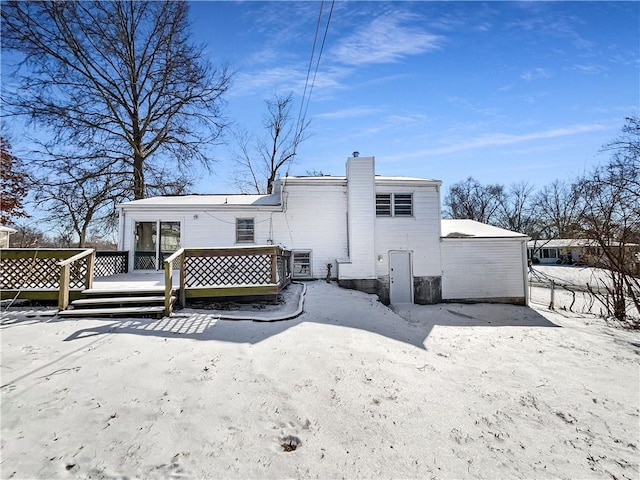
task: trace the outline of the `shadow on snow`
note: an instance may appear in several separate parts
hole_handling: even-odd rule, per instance
[[[304,313],[295,319],[272,322],[259,322],[247,320],[224,320],[212,312],[179,312],[159,320],[151,319],[135,319],[109,320],[102,326],[79,329],[64,339],[69,341],[107,334],[122,334],[145,335],[169,338],[187,338],[201,341],[212,340],[254,344],[281,333],[302,323],[311,322],[345,328],[362,330],[425,349],[425,341],[435,326],[454,327],[558,327],[529,307],[499,304],[441,304],[425,306],[415,305],[401,305],[391,309],[378,302],[376,296],[327,284],[321,281],[309,282],[304,305]]]

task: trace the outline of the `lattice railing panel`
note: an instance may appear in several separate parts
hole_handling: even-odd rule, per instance
[[[85,288],[85,284],[87,272],[89,257],[86,257],[81,259],[70,264],[70,289],[81,289]]]
[[[105,252],[97,251],[94,266],[94,276],[109,276],[128,272],[128,252],[123,252],[107,251]]]
[[[156,260],[156,256],[155,252],[136,252],[134,255],[134,269],[139,270],[157,270]]]
[[[0,258],[0,289],[12,290],[55,289],[59,288],[60,267],[57,263],[65,258],[37,257],[24,258]],[[85,284],[88,262],[88,256],[70,265],[70,288],[75,289],[84,288]]]
[[[271,254],[263,255],[229,256],[198,256],[185,258],[185,282],[187,287],[235,285],[252,285],[271,284]]]
[[[0,289],[55,289],[59,287],[59,282],[60,268],[56,263],[60,260],[56,258],[0,258]]]

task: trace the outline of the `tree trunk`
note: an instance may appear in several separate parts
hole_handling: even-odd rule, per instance
[[[144,165],[144,159],[141,154],[136,152],[134,155],[133,170],[134,184],[133,186],[134,200],[142,199],[145,198],[145,188],[144,173],[143,169]]]

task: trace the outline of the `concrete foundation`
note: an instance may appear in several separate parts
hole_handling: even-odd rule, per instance
[[[441,277],[413,277],[414,299],[414,303],[424,305],[442,303]],[[381,276],[374,280],[365,279],[351,280],[339,280],[338,283],[340,287],[358,290],[366,293],[377,294],[381,303],[388,305],[390,304],[390,283],[389,276]]]
[[[381,276],[383,277],[378,277],[377,282],[377,294],[381,303],[385,305],[390,305],[390,283],[389,276]]]
[[[352,289],[358,290],[363,292],[373,294],[377,294],[377,279],[338,279],[338,285],[343,288]]]
[[[440,276],[435,276],[431,277],[414,277],[413,281],[414,291],[414,303],[422,305],[436,304],[442,302],[442,280]]]
[[[466,298],[454,299],[449,299],[441,300],[442,303],[464,303],[468,304],[485,303],[510,304],[516,305],[527,306],[525,298],[521,297],[493,297],[489,298],[478,298],[470,299]]]

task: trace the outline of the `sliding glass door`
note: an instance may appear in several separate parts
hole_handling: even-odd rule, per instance
[[[135,222],[134,260],[133,264],[135,270],[158,270],[163,268],[163,261],[173,253],[180,248],[180,222],[146,221],[144,222]]]

